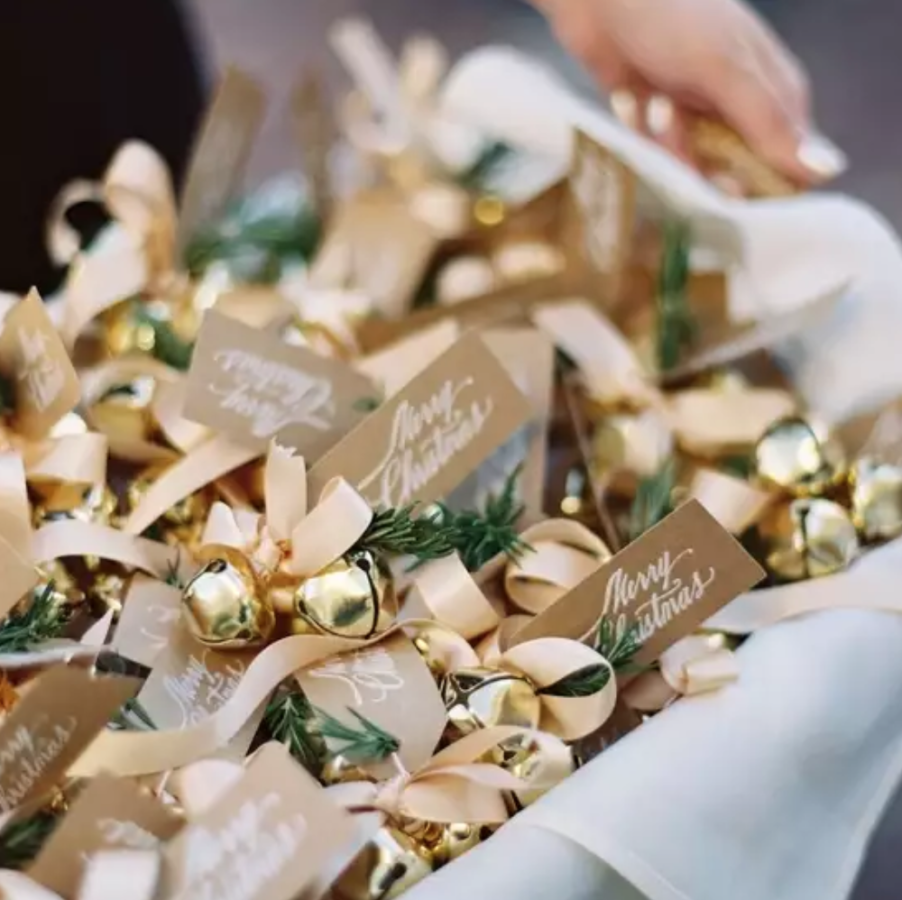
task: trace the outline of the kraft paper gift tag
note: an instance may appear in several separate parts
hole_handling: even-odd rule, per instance
[[[315,881],[319,873],[334,863],[335,857],[350,844],[355,832],[352,818],[332,804],[326,792],[290,756],[281,744],[267,744],[256,754],[239,781],[167,844],[164,854],[164,886],[159,900],[193,897],[231,897],[239,884],[244,900],[293,900]]]
[[[265,114],[265,97],[259,84],[247,74],[231,66],[226,71],[208,108],[194,146],[182,190],[178,228],[178,246],[181,252],[195,233],[224,213],[227,204],[238,188]]]
[[[523,502],[527,515],[534,518],[542,515],[543,505],[547,442],[554,372],[554,346],[543,334],[532,328],[494,329],[482,333],[483,339],[532,406],[533,414],[529,423],[517,432],[447,497],[446,504],[454,510],[483,509],[489,496],[499,496],[511,474],[520,468],[516,483],[517,495]]]
[[[374,509],[402,507],[413,502],[428,503],[444,497],[531,418],[531,406],[478,335],[469,333],[382,405],[322,458],[308,474],[308,490],[316,497],[332,477],[342,476],[357,488]]]
[[[374,645],[345,653],[295,675],[298,683],[313,706],[356,728],[359,724],[347,710],[352,710],[381,727],[400,741],[399,758],[410,772],[419,769],[431,759],[446,724],[445,707],[430,671],[410,639],[405,634],[396,634]],[[379,777],[390,777],[397,772],[390,764],[372,768]]]
[[[39,580],[37,569],[26,559],[22,556],[10,542],[0,536],[0,569],[3,573],[3,585],[0,591],[0,616],[7,616],[21,599],[38,584]]]
[[[27,693],[7,716],[0,727],[0,812],[6,813],[49,790],[64,774],[127,699],[134,695],[139,683],[136,679],[116,677],[96,677],[82,669],[58,665],[41,675]]]
[[[346,364],[283,342],[277,334],[249,327],[212,309],[205,314],[186,381],[185,417],[225,434],[239,443],[264,451],[275,436],[282,445],[291,447],[311,461],[319,457],[365,417],[379,401],[379,391],[371,381]]]
[[[337,127],[326,93],[320,71],[310,69],[299,78],[291,93],[290,103],[295,132],[302,159],[303,169],[309,183],[316,212],[322,221],[328,221],[332,209],[333,197],[330,169],[330,155],[338,134]]]
[[[633,660],[638,666],[656,661],[663,651],[694,630],[735,597],[750,589],[764,577],[763,569],[721,525],[695,500],[688,501],[628,546],[512,636],[512,645],[543,637],[554,636],[581,639],[589,635],[601,618],[611,622],[618,637],[633,628],[641,647]]]
[[[75,900],[88,858],[97,852],[118,849],[152,849],[175,835],[182,825],[180,817],[171,809],[166,807],[147,790],[140,787],[130,780],[100,775],[88,784],[44,845],[28,872],[30,877],[67,900]]]
[[[178,588],[139,573],[133,577],[111,645],[117,654],[149,668],[153,666],[157,657],[170,641],[179,624],[181,599],[181,592]]]
[[[26,297],[15,305],[6,316],[0,336],[0,375],[9,380],[13,389],[14,415],[14,429],[26,437],[34,439],[43,438],[56,422],[76,406],[80,398],[80,382],[59,333],[51,320],[37,291],[32,289]]]

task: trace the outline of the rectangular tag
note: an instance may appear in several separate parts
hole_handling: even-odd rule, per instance
[[[296,679],[312,705],[356,728],[360,725],[347,710],[352,709],[399,739],[401,743],[399,757],[406,768],[414,772],[431,760],[446,723],[447,715],[433,677],[420,654],[406,635],[396,634],[374,645],[342,654],[318,666],[298,672]],[[389,766],[385,773],[388,778],[394,770]]]
[[[222,214],[239,185],[265,114],[266,105],[263,90],[255,79],[231,66],[226,71],[207,110],[193,148],[182,192],[178,228],[178,245],[180,252],[195,234]]]
[[[149,668],[153,666],[157,657],[170,641],[179,624],[181,597],[181,591],[176,587],[138,573],[132,580],[113,639],[113,647],[118,654]]]
[[[508,477],[520,466],[517,482],[517,493],[530,517],[540,516],[543,510],[547,438],[552,397],[554,361],[554,347],[545,335],[531,328],[491,329],[483,333],[483,339],[532,406],[533,415],[530,422],[518,431],[449,495],[446,501],[449,507],[456,510],[482,510],[489,496],[498,496],[503,490]]]
[[[354,837],[353,819],[332,803],[327,794],[279,744],[267,744],[256,754],[240,781],[170,841],[164,853],[164,887],[159,895],[162,900],[198,900],[227,897],[231,900],[294,900]]]
[[[613,303],[619,296],[625,268],[629,264],[636,219],[636,177],[632,170],[605,148],[582,131],[577,130],[574,138],[572,166],[569,179],[577,254],[584,266],[601,276],[607,301]]]
[[[108,722],[117,709],[135,693],[139,683],[136,679],[117,677],[95,677],[82,669],[59,665],[42,674],[0,725],[0,812],[5,813],[39,795],[56,783]]]
[[[296,135],[302,158],[304,172],[310,185],[316,211],[323,221],[327,220],[331,209],[333,192],[331,184],[330,163],[331,152],[337,136],[337,129],[331,107],[327,100],[319,71],[312,70],[304,74],[298,81],[291,93],[290,104]]]
[[[688,501],[620,552],[515,634],[513,645],[541,637],[553,636],[582,639],[603,616],[612,621],[618,636],[635,626],[641,647],[633,662],[642,665],[656,661],[664,650],[692,632],[733,598],[751,588],[765,576],[762,568],[722,526],[695,500]]]
[[[430,226],[414,217],[410,210],[410,200],[403,195],[388,188],[362,192],[337,206],[327,233],[311,270],[311,282],[317,286],[330,287],[342,284],[361,291],[371,297],[380,313],[389,318],[401,317],[407,312],[441,238]]]
[[[205,313],[186,383],[185,417],[210,427],[250,447],[265,450],[273,438],[313,461],[367,416],[379,400],[379,392],[370,380],[345,364],[320,355],[308,349],[285,344],[277,334],[252,328],[213,309]]]
[[[151,849],[173,837],[183,825],[178,815],[132,781],[102,774],[90,781],[41,850],[28,872],[31,878],[68,900],[75,898],[88,858],[99,851],[119,849]]]
[[[26,437],[37,439],[45,436],[55,423],[78,404],[80,397],[80,382],[61,337],[49,316],[37,291],[32,289],[25,298],[18,302],[6,316],[0,335],[0,375],[9,380],[13,395],[15,430]]]
[[[397,508],[413,502],[428,503],[446,496],[508,438],[531,419],[531,406],[478,335],[469,333],[372,414],[311,469],[308,478],[308,491],[316,497],[331,477],[342,476],[356,487],[374,508]]]

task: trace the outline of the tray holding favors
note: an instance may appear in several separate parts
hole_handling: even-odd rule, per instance
[[[35,291],[11,303],[0,331],[0,560],[0,894],[13,900],[104,897],[376,900],[516,895],[671,900],[842,898],[848,892],[870,830],[902,772],[897,691],[902,626],[894,588],[902,529],[896,354],[878,353],[885,295],[875,274],[900,275],[902,255],[881,222],[848,201],[800,196],[716,122],[695,129],[705,174],[727,170],[748,196],[732,199],[571,94],[533,61],[506,51],[480,50],[448,72],[443,47],[428,37],[407,42],[396,61],[365,21],[338,24],[331,43],[353,78],[349,94],[329,98],[309,72],[291,92],[304,176],[242,196],[242,174],[268,104],[254,78],[231,69],[211,102],[181,195],[152,147],[125,143],[99,181],[65,185],[48,216],[49,253],[70,267],[61,294],[43,303]],[[112,224],[87,248],[66,215],[83,201],[103,205]],[[350,192],[331,175],[338,150],[354,159],[359,186]],[[791,243],[806,222],[808,245]]]

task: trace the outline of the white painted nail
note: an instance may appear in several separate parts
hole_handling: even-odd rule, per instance
[[[845,153],[831,141],[821,134],[815,132],[807,135],[802,139],[797,152],[797,158],[808,169],[820,177],[829,178],[839,175],[847,168],[848,161]]]

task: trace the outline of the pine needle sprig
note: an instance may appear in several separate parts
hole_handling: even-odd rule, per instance
[[[634,623],[619,635],[613,621],[603,616],[599,623],[594,642],[595,649],[608,661],[615,672],[639,671],[633,665],[632,660],[641,647],[638,634],[638,628]],[[573,698],[588,697],[602,690],[610,681],[610,669],[602,664],[597,664],[584,667],[556,682],[537,691],[541,695]]]
[[[525,505],[517,500],[517,482],[523,466],[518,466],[507,478],[502,490],[497,496],[489,494],[482,512],[466,511],[455,513],[440,505],[442,515],[455,533],[454,548],[468,571],[476,571],[496,556],[504,554],[513,561],[532,549],[519,535],[517,524],[525,509]]]
[[[68,620],[68,614],[65,606],[56,601],[54,583],[51,581],[44,586],[33,590],[31,602],[24,611],[11,613],[0,626],[0,653],[11,653],[24,652],[41,643],[59,637]]]
[[[368,528],[351,551],[368,551],[377,556],[389,557],[414,555],[420,564],[449,555],[455,550],[455,531],[437,518],[427,515],[413,516],[419,504],[414,503],[395,509],[376,511]]]
[[[149,714],[141,703],[135,698],[129,698],[114,716],[110,724],[115,730],[136,731],[147,731],[158,730]]]
[[[0,836],[0,868],[20,870],[33,861],[58,823],[58,816],[48,811],[40,811],[34,815],[8,826]]]
[[[692,344],[697,332],[697,323],[690,307],[688,292],[689,272],[690,234],[688,225],[681,221],[671,221],[664,225],[664,249],[656,294],[657,314],[657,359],[659,370],[664,373],[677,366],[684,350]]]
[[[151,329],[153,334],[153,345],[152,354],[157,360],[178,371],[187,371],[190,366],[194,347],[193,343],[182,339],[175,332],[170,323],[153,315],[145,309],[139,308],[135,313],[138,324]]]
[[[264,715],[264,724],[272,739],[284,744],[288,748],[290,755],[316,777],[321,772],[325,751],[323,743],[314,730],[315,725],[313,709],[303,694],[297,691],[288,691],[276,695],[269,703]]]
[[[646,478],[640,479],[630,512],[630,541],[636,540],[674,510],[672,495],[676,482],[677,468],[675,462],[671,457],[657,473]]]
[[[371,721],[349,707],[348,711],[358,722],[361,728],[355,728],[342,722],[320,709],[313,708],[318,724],[318,731],[324,739],[332,741],[335,746],[335,753],[342,756],[352,763],[380,762],[398,751],[400,747],[400,741]]]

